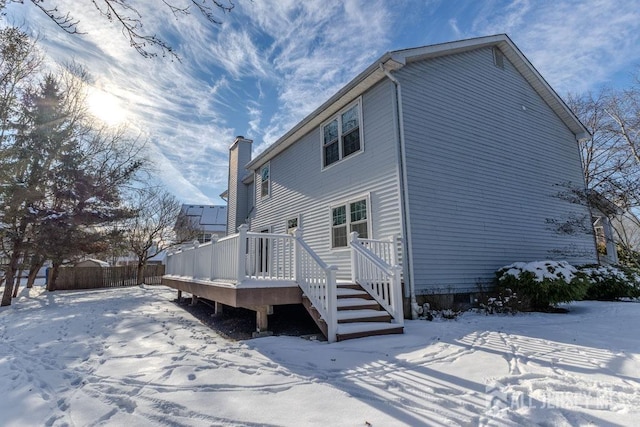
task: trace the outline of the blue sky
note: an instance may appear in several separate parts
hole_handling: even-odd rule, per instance
[[[41,44],[51,62],[65,63],[73,60],[85,66],[92,76],[91,103],[96,114],[113,123],[127,122],[132,130],[149,140],[149,153],[158,171],[158,179],[185,204],[224,204],[218,195],[226,188],[228,148],[237,134],[254,140],[254,155],[263,150],[386,51],[506,32],[551,85],[562,96],[610,86],[620,88],[630,85],[640,68],[640,0],[466,0],[383,1],[369,0],[238,0],[232,13],[219,16],[223,23],[216,27],[196,15],[176,20],[170,12],[147,0],[132,1],[144,16],[145,30],[172,40],[183,62],[142,58],[128,43],[117,28],[99,16],[89,0],[46,0],[64,10],[72,10],[84,35],[65,35],[29,2],[8,6],[3,21],[18,24],[41,37]]]

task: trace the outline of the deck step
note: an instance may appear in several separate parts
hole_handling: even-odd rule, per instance
[[[356,310],[342,310],[337,313],[339,323],[368,322],[389,322],[392,317],[386,311],[382,310],[362,309]]]
[[[360,289],[360,290],[353,289],[349,288],[337,288],[337,298],[339,299],[352,297],[355,298],[372,299],[371,295],[365,291]]]
[[[378,309],[380,307],[378,303],[374,300],[365,299],[361,298],[341,298],[337,300],[337,305],[338,311],[345,310],[369,309],[374,310]]]
[[[337,288],[340,289],[349,289],[362,290],[362,287],[358,284],[350,282],[340,282],[338,283],[337,284]]]
[[[403,326],[399,326],[398,324],[383,322],[358,322],[354,323],[344,323],[338,324],[337,331],[337,339],[338,341],[378,335],[395,334],[399,334],[403,333]]]
[[[403,333],[403,326],[391,322],[392,316],[378,304],[372,296],[359,285],[347,282],[340,282],[337,286],[337,323],[336,339],[340,341],[371,336]],[[327,336],[328,327],[308,298],[303,295],[303,304],[323,333]]]

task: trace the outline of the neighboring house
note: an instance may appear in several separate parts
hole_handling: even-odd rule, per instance
[[[598,259],[599,263],[610,264],[617,264],[618,260],[616,244],[616,239],[614,227],[612,220],[621,217],[622,211],[620,208],[600,194],[594,191],[589,192],[588,200],[591,207],[591,217],[596,240]]]
[[[165,264],[166,258],[166,254],[165,250],[158,251],[158,245],[154,242],[149,249],[149,253],[155,253],[157,254],[147,260],[147,265],[156,265]],[[113,261],[112,261],[115,266],[137,265],[139,261],[138,256],[132,252],[129,252],[123,256],[118,257]]]
[[[279,249],[272,235],[286,235],[303,229],[300,247],[308,248],[325,265],[334,266],[337,280],[365,282],[376,302],[395,290],[374,291],[380,283],[393,282],[392,264],[400,264],[406,314],[409,301],[414,316],[424,298],[444,295],[440,303],[469,302],[471,295],[490,283],[497,268],[513,262],[558,258],[578,264],[597,262],[594,234],[561,232],[553,224],[591,216],[588,207],[558,197],[558,186],[570,184],[584,190],[584,185],[578,140],[588,136],[588,131],[506,35],[498,35],[390,52],[382,56],[301,122],[252,160],[251,141],[239,136],[230,148],[227,231],[234,234],[245,223],[254,242],[245,251],[252,260],[244,272],[241,267],[235,285],[284,267],[272,265]],[[365,279],[359,255],[385,274],[387,279]],[[316,288],[295,265],[293,277],[306,296]],[[380,252],[390,246],[394,248],[391,255]],[[327,292],[315,304],[331,298]],[[374,253],[361,255],[362,247]],[[386,311],[398,309],[390,302]],[[184,269],[178,275],[190,277]],[[363,240],[353,239],[353,231]],[[392,321],[402,323],[395,314]]]
[[[109,267],[109,263],[101,260],[93,259],[85,259],[83,260],[75,263],[73,267]]]
[[[200,233],[196,239],[201,243],[207,242],[225,236],[227,233],[226,225],[227,219],[227,207],[215,205],[195,205],[183,204],[178,218],[178,223],[186,218]],[[176,226],[177,235],[178,240],[183,240],[181,233],[180,227]]]

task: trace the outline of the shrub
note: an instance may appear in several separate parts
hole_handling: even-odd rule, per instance
[[[586,294],[586,299],[602,300],[615,300],[626,297],[631,298],[636,298],[640,297],[640,274],[636,271],[628,267],[605,265],[607,266],[595,266],[584,266],[580,270],[590,278],[590,285]]]
[[[495,296],[491,296],[491,294],[481,294],[476,301],[478,308],[487,315],[492,314],[516,314],[517,312],[522,310],[522,301],[519,299],[517,294],[512,292],[511,288],[506,288]]]
[[[519,262],[503,267],[496,272],[498,292],[504,292],[508,289],[517,294],[522,302],[523,308],[545,311],[559,303],[582,299],[586,293],[589,283],[586,275],[564,261],[541,261],[527,263]]]

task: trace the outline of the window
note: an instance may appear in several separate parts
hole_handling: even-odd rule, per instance
[[[605,230],[603,218],[601,217],[597,217],[594,223],[594,228],[596,239],[597,249],[599,253],[603,255],[607,255],[607,238]]]
[[[270,194],[270,163],[265,164],[260,170],[261,182],[261,197],[268,197]]]
[[[287,227],[287,234],[293,234],[294,231],[298,228],[298,224],[299,222],[297,217],[293,218],[291,218],[287,220],[286,229]]]
[[[361,150],[360,113],[359,103],[342,112],[322,127],[323,149],[323,166],[326,167],[348,156]]]
[[[210,233],[202,233],[198,236],[198,240],[200,244],[208,242],[212,240],[212,234]]]
[[[361,199],[331,208],[332,222],[331,248],[338,248],[345,247],[348,245],[349,235],[352,232],[358,232],[359,238],[369,238],[368,225],[367,199]]]

